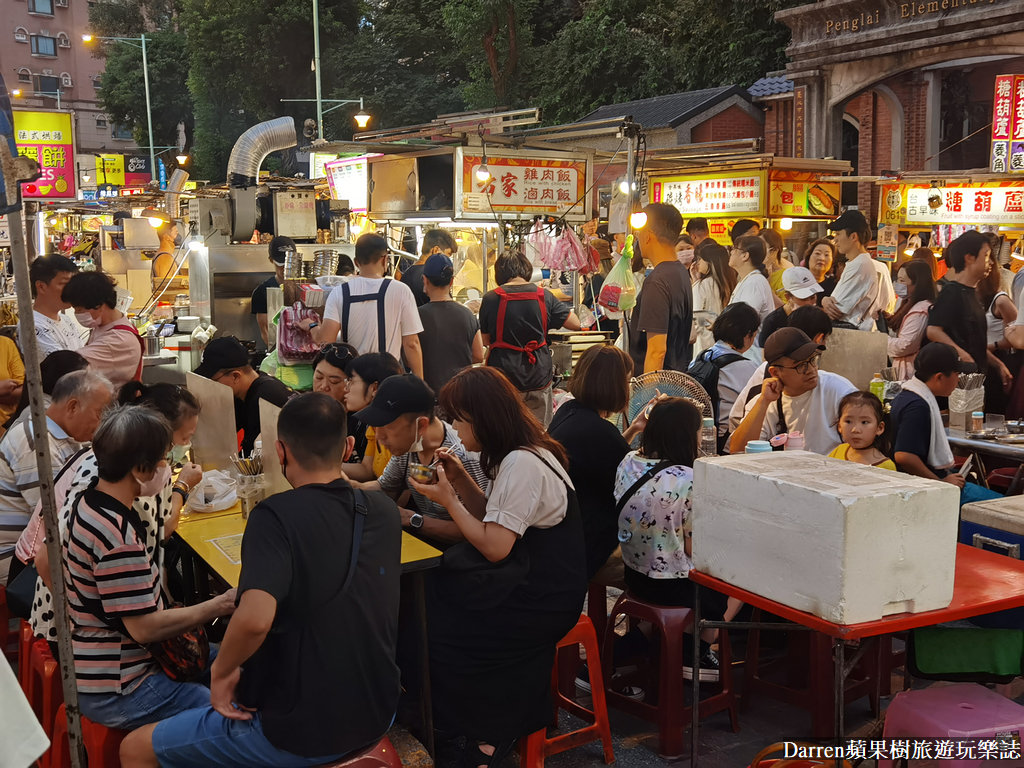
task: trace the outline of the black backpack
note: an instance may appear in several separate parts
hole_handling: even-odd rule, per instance
[[[690,365],[687,374],[696,380],[707,393],[711,401],[716,425],[719,420],[719,411],[720,399],[718,390],[720,370],[727,365],[744,359],[743,355],[736,353],[727,353],[711,360],[712,349],[708,349],[699,355]]]

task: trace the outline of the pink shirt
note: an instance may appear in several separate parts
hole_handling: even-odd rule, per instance
[[[104,375],[118,388],[135,378],[140,366],[142,357],[142,342],[135,330],[124,317],[92,330],[88,342],[78,352],[88,360],[92,369]]]

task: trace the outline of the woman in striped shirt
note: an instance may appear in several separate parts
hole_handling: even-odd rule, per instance
[[[184,710],[209,704],[209,690],[200,684],[174,682],[163,673],[146,646],[175,637],[186,630],[234,611],[234,590],[198,605],[168,609],[161,588],[160,572],[152,554],[147,552],[145,528],[132,506],[136,497],[153,495],[167,484],[169,468],[165,460],[173,435],[167,420],[149,407],[125,406],[111,410],[95,433],[93,444],[99,478],[83,493],[73,499],[63,540],[64,572],[71,620],[75,670],[82,713],[92,720],[108,727],[131,729],[167,718]]]

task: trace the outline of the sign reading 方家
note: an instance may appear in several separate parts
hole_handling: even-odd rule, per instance
[[[462,158],[462,210],[466,212],[494,214],[501,213],[539,215],[563,215],[579,202],[576,212],[584,211],[587,176],[587,162],[583,160],[536,157],[514,157],[488,156],[486,164],[491,176],[485,182],[477,178],[477,171],[483,163],[483,157],[466,154]]]
[[[70,112],[13,110],[14,135],[19,154],[31,157],[39,163],[40,175],[36,181],[21,184],[24,199],[46,200],[75,199],[77,195],[74,162],[74,145],[72,116]]]
[[[971,225],[996,224],[1009,226],[1024,224],[1024,181],[1007,181],[975,185],[951,185],[938,188],[940,203],[937,208],[929,204],[929,198],[935,194],[928,184],[907,186],[889,185],[884,187],[880,196],[880,223],[891,224],[962,224]]]
[[[998,75],[995,80],[992,126],[992,141],[990,157],[990,168],[995,173],[1024,173],[1024,75]]]
[[[719,217],[739,214],[762,215],[762,192],[765,182],[765,173],[703,175],[651,178],[651,201],[665,203],[675,206],[684,217],[696,216]]]

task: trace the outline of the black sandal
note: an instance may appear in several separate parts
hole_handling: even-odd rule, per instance
[[[489,755],[481,750],[481,743],[468,738],[463,753],[463,762],[464,768],[478,768],[483,765],[489,768],[497,768],[516,745],[517,740],[507,740],[496,745],[493,753]]]

